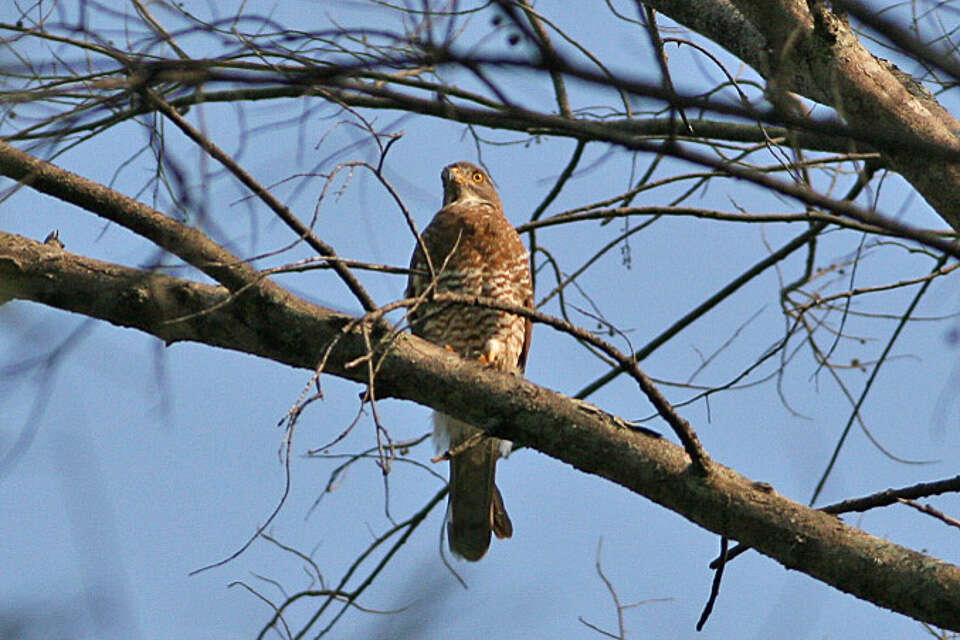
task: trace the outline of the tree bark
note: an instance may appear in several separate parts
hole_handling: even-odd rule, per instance
[[[390,335],[376,325],[308,303],[273,284],[232,293],[224,287],[207,285],[82,257],[52,246],[0,231],[0,297],[29,300],[149,333],[169,343],[188,340],[257,355],[292,366],[313,369],[323,360],[325,372],[367,384],[367,337],[379,368],[374,382],[378,397],[406,398],[469,422],[616,483],[667,508],[709,530],[751,546],[791,569],[796,569],[859,598],[943,628],[960,631],[960,568],[845,525],[839,518],[802,505],[717,463],[711,464],[706,475],[694,472],[682,447],[631,429],[628,424],[592,406],[521,379],[484,368],[407,334]]]
[[[772,93],[790,91],[834,108],[842,118],[853,125],[868,126],[879,134],[876,146],[887,164],[903,175],[951,227],[960,232],[960,164],[954,159],[922,153],[916,145],[935,145],[947,151],[960,151],[960,122],[947,112],[925,88],[890,62],[877,58],[862,45],[846,20],[829,8],[825,2],[798,0],[645,0],[644,3],[720,44],[751,66],[768,81]]]

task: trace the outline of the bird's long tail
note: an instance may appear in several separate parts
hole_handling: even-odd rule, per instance
[[[496,463],[500,455],[500,446],[495,439],[486,439],[461,452],[451,459],[450,489],[450,512],[447,527],[449,545],[454,554],[474,562],[483,557],[490,544],[491,532],[499,538],[509,538],[512,534],[512,524],[506,512],[500,493],[495,484]]]

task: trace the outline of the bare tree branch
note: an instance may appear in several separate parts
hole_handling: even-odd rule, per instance
[[[864,48],[848,23],[825,3],[799,0],[704,0],[700,2],[650,0],[646,4],[715,40],[752,66],[780,91],[792,91],[834,108],[849,122],[869,122],[887,143],[877,141],[885,157],[926,199],[953,228],[960,229],[960,200],[954,196],[960,189],[960,164],[956,160],[934,159],[902,148],[912,142],[932,143],[945,149],[960,150],[960,123],[943,108],[925,88],[893,65],[876,57]],[[754,45],[755,51],[743,51],[746,43]]]
[[[704,475],[691,472],[690,460],[679,446],[635,432],[614,417],[530,382],[481,367],[409,335],[389,336],[373,330],[373,345],[389,344],[382,357],[377,383],[381,397],[403,398],[427,405],[569,463],[580,470],[606,478],[672,510],[707,529],[749,545],[783,564],[876,604],[944,628],[960,630],[960,609],[952,605],[960,588],[960,568],[849,527],[833,516],[797,503],[714,462]],[[352,318],[305,302],[272,287],[267,296],[258,288],[225,304],[227,290],[89,259],[11,234],[0,234],[0,294],[34,301],[145,331],[170,343],[189,340],[262,356],[311,371],[333,342],[325,371],[363,383],[367,374],[363,367],[348,366],[366,354],[366,340]]]

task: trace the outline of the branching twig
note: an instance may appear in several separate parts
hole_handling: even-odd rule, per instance
[[[143,94],[147,100],[176,125],[180,130],[230,171],[237,179],[254,193],[295,233],[321,255],[333,258],[338,257],[334,249],[318,238],[309,227],[305,226],[287,207],[254,179],[251,175],[211,141],[191,125],[171,106],[151,89],[145,87]],[[332,267],[360,302],[365,311],[376,310],[376,305],[363,286],[342,262],[334,261]]]

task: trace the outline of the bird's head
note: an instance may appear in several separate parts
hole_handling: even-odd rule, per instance
[[[458,162],[445,167],[441,174],[444,195],[443,207],[453,203],[482,202],[490,204],[499,209],[501,207],[500,200],[493,182],[489,176],[482,168],[467,162]]]

